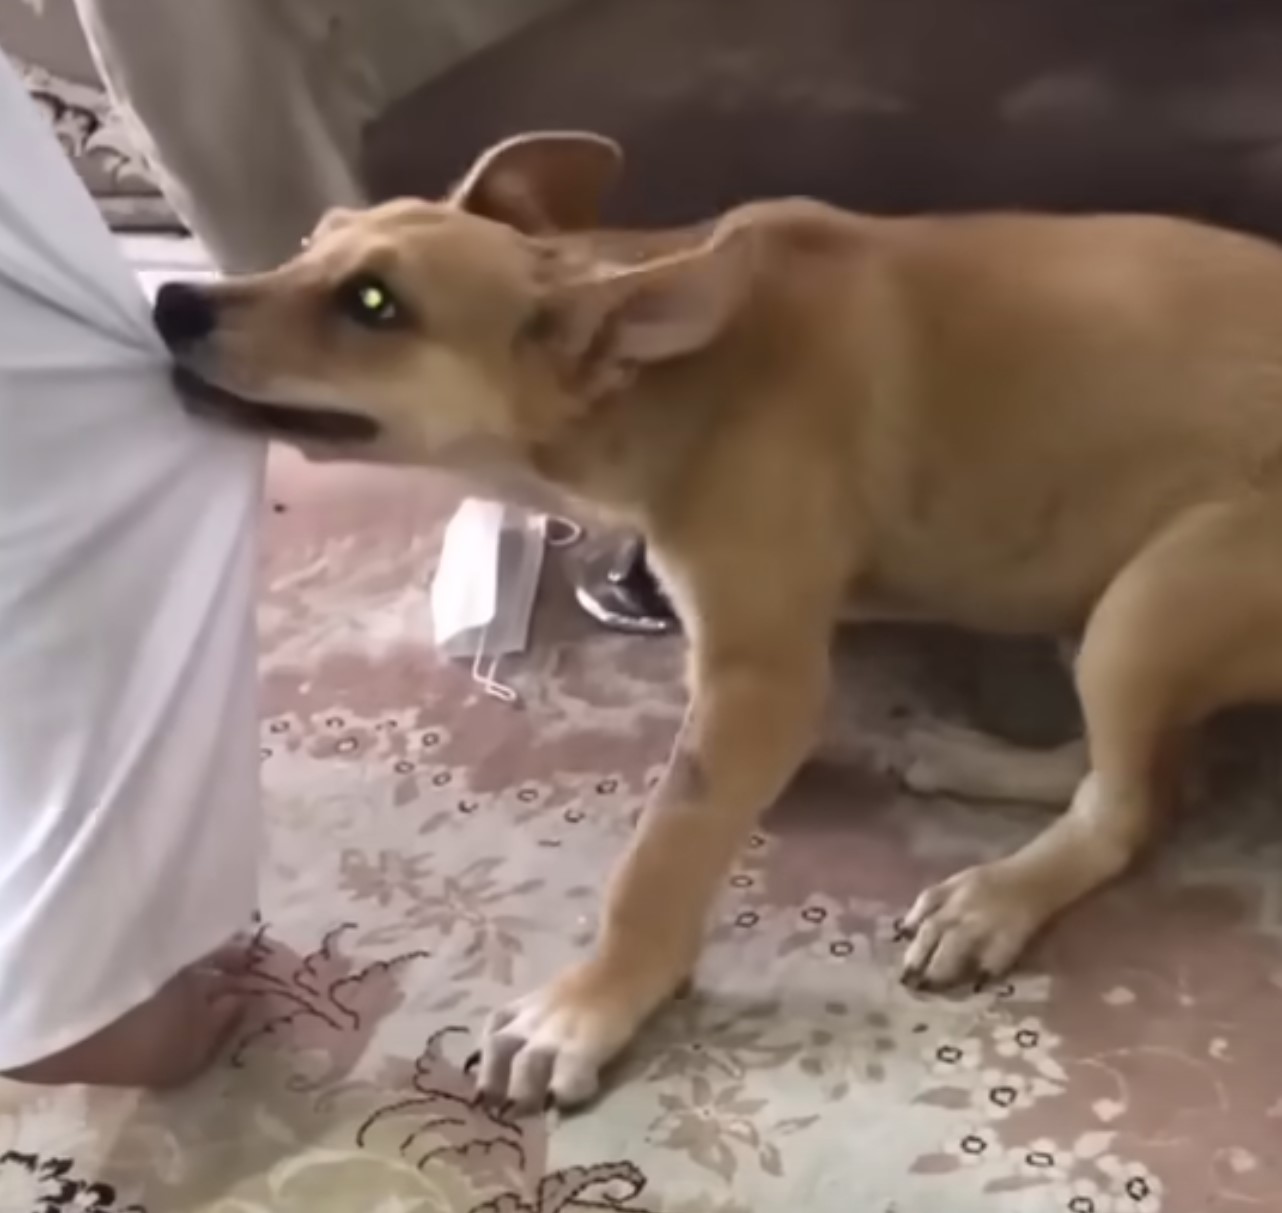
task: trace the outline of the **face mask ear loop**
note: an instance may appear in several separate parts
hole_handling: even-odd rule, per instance
[[[496,656],[490,659],[487,667],[484,653],[491,626],[487,624],[480,639],[471,669],[471,677],[483,690],[486,694],[502,702],[514,705],[521,703],[519,691],[496,677],[502,657]],[[584,528],[572,520],[557,516],[545,516],[541,518],[542,540],[551,548],[562,548],[572,546],[581,540],[584,534]]]
[[[548,547],[556,549],[571,547],[580,541],[584,535],[584,528],[572,520],[560,516],[548,515],[543,517],[542,524],[544,540]]]
[[[489,659],[487,669],[485,665],[485,643],[489,633],[488,624],[482,634],[471,668],[471,677],[483,690],[487,695],[514,706],[520,702],[519,693],[511,686],[497,680],[496,676],[501,658],[496,657]]]

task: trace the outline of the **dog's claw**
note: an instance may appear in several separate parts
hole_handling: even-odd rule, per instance
[[[501,1119],[508,1119],[511,1107],[511,1102],[501,1095],[495,1092],[480,1088],[476,1096],[476,1103],[489,1111],[492,1115]]]
[[[496,1104],[505,1104],[524,1115],[578,1106],[589,1101],[598,1089],[600,1069],[632,1034],[634,1023],[617,1019],[617,1009],[591,989],[585,991],[574,975],[495,1013],[486,1028],[476,1084]]]

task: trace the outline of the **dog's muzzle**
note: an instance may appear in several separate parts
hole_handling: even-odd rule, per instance
[[[160,336],[172,352],[179,353],[208,338],[216,328],[217,316],[215,305],[205,291],[198,286],[183,282],[169,282],[160,287],[153,306],[153,321]]]

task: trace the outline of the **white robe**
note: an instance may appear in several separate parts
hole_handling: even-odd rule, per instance
[[[185,416],[169,381],[166,355],[151,326],[147,301],[88,197],[7,61],[0,53],[0,1071],[30,1062],[85,1039],[146,999],[180,969],[247,925],[255,905],[259,830],[254,605],[255,537],[264,459],[262,443],[202,426]]]

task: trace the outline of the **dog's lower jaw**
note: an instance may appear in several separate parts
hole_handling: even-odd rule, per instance
[[[173,372],[173,380],[188,413],[200,419],[300,445],[322,444],[334,447],[364,447],[379,437],[382,427],[373,418],[345,409],[274,403],[238,394],[207,379],[181,364]]]

